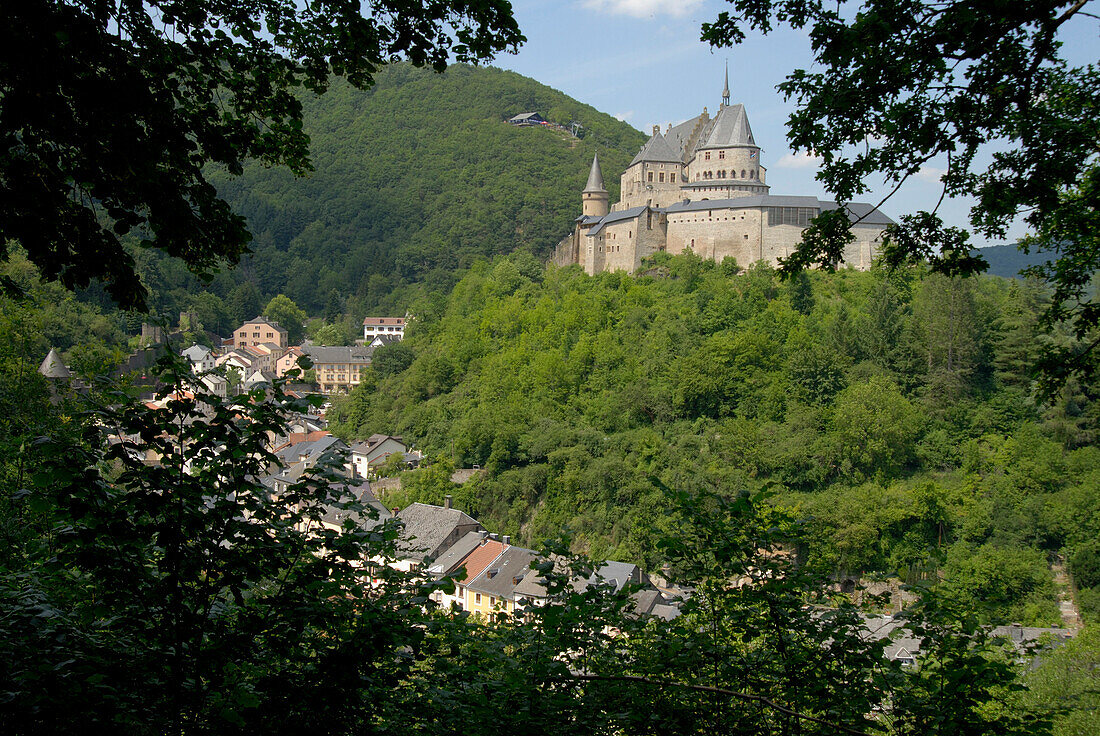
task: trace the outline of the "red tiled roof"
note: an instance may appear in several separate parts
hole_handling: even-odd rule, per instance
[[[463,560],[459,567],[465,567],[467,573],[465,578],[459,582],[464,584],[476,577],[485,569],[504,551],[505,547],[500,541],[486,540],[483,544],[478,547]]]

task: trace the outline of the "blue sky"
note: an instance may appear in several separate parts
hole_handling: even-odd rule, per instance
[[[812,67],[809,39],[804,33],[783,28],[765,36],[750,36],[743,45],[716,51],[699,41],[700,25],[731,6],[718,0],[512,0],[516,16],[528,42],[516,55],[500,55],[494,65],[521,73],[617,117],[648,134],[655,123],[664,128],[699,114],[705,105],[713,115],[721,100],[724,63],[729,62],[731,102],[745,104],[756,141],[765,149],[762,155],[772,193],[829,197],[815,178],[816,162],[787,148],[785,122],[793,108],[774,88],[794,69]],[[940,195],[939,170],[944,164],[933,161],[882,207],[893,218],[914,210],[933,208]],[[1066,54],[1074,61],[1095,61],[1097,43],[1096,22],[1068,23]],[[941,204],[940,213],[949,224],[966,227],[970,202],[958,199]],[[872,191],[858,199],[877,204],[890,190],[880,181],[869,181]],[[1010,241],[1026,233],[1022,224],[1010,231]],[[976,245],[996,244],[974,236]]]

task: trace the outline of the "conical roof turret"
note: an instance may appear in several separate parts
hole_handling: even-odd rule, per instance
[[[604,187],[602,173],[598,159],[598,152],[594,156],[587,183],[583,192],[607,192]]]
[[[71,377],[71,374],[56,351],[51,348],[39,369],[39,373],[47,378],[60,379],[67,379]]]

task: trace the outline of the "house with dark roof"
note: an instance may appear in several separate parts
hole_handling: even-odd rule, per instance
[[[432,594],[434,600],[446,609],[453,605],[463,610],[467,610],[466,597],[467,586],[502,555],[508,544],[507,537],[502,541],[485,531],[471,531],[466,534],[429,565],[427,572],[436,579],[452,577],[455,591],[449,593],[439,590]]]
[[[393,436],[378,434],[374,434],[364,441],[353,442],[351,446],[350,463],[353,471],[357,476],[366,478],[374,476],[374,471],[384,463],[391,455],[400,453],[404,457],[411,456],[409,449],[400,436]],[[419,459],[418,454],[415,459]]]
[[[487,617],[497,612],[511,613],[515,611],[517,599],[516,589],[531,570],[531,563],[536,560],[537,554],[532,550],[514,546],[506,546],[500,555],[476,576],[464,584],[464,608],[472,613]]]
[[[396,515],[402,526],[397,543],[398,560],[393,567],[405,571],[423,566],[433,561],[469,532],[484,531],[484,527],[472,517],[452,507],[449,497],[443,506],[415,503],[397,511]]]
[[[637,272],[644,260],[658,252],[692,252],[701,257],[719,262],[731,258],[742,268],[760,260],[775,265],[794,251],[815,216],[838,208],[838,204],[809,197],[772,196],[760,147],[755,141],[745,105],[730,103],[728,69],[721,103],[713,118],[705,107],[701,114],[662,132],[658,126],[621,176],[620,201],[611,206],[597,155],[593,160],[587,182],[581,193],[582,213],[574,222],[573,231],[558,244],[551,261],[561,266],[580,264],[589,275],[605,271]],[[881,248],[883,231],[893,221],[868,203],[851,203],[845,207],[856,239],[843,250],[840,265],[867,270]]]
[[[300,351],[312,361],[317,380],[322,392],[328,394],[349,392],[360,383],[362,370],[370,366],[374,347],[368,346],[301,346]]]
[[[515,115],[507,121],[511,124],[518,126],[541,125],[548,123],[538,112],[526,112]]]
[[[284,349],[288,347],[288,332],[276,322],[267,319],[261,316],[251,319],[233,332],[233,344],[237,347],[243,347],[267,343],[272,343]]]

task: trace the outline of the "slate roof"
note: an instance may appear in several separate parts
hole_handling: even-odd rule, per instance
[[[598,159],[598,152],[594,156],[588,179],[583,192],[607,193],[604,186],[602,173]]]
[[[207,358],[212,352],[208,347],[196,344],[180,352],[182,356],[187,358],[193,362],[200,362]]]
[[[605,226],[628,220],[634,219],[641,215],[648,207],[644,205],[619,211],[611,212],[600,219],[599,223],[589,231],[588,235],[595,235],[602,231]]]
[[[630,163],[630,167],[643,161],[654,162],[664,162],[681,163],[681,158],[660,132],[656,132],[642,148]]]
[[[921,646],[921,639],[913,636],[905,626],[905,620],[888,616],[868,616],[863,618],[866,631],[865,637],[870,641],[877,641],[884,638],[890,637],[884,649],[884,656],[890,660],[915,658],[920,652]]]
[[[430,573],[438,575],[446,575],[458,567],[460,562],[480,546],[482,542],[488,539],[487,533],[482,531],[472,531],[467,533],[438,557],[428,569]]]
[[[681,161],[687,160],[692,152],[686,150],[688,139],[695,126],[698,122],[701,114],[669,129],[665,135],[666,142],[676,151],[679,151]]]
[[[510,597],[530,570],[530,564],[536,557],[536,553],[532,550],[514,546],[510,546],[478,575],[466,584],[470,590],[503,598]]]
[[[695,149],[734,147],[743,146],[756,146],[744,106],[741,103],[721,108],[716,116],[708,125],[708,130],[706,136],[700,136],[701,143]]]
[[[819,200],[815,196],[773,195],[769,194],[723,199],[695,200],[677,203],[661,209],[665,212],[672,213],[719,209],[752,209],[762,207],[791,207],[814,208],[824,211],[837,209],[837,203]],[[848,207],[849,217],[854,223],[860,216],[864,217],[859,224],[874,225],[889,225],[895,222],[872,205],[865,203],[850,203]]]
[[[338,443],[343,444],[339,438],[327,433],[316,440],[299,442],[288,445],[276,451],[275,455],[286,464],[290,464],[306,458],[315,460]]]
[[[445,575],[465,568],[465,575],[455,582],[465,585],[480,575],[486,568],[495,563],[507,547],[498,540],[488,539],[484,532],[469,532],[438,559],[428,570],[434,574]]]
[[[326,505],[322,519],[324,523],[334,526],[340,526],[349,518],[353,519],[360,528],[368,530],[380,525],[393,516],[389,509],[376,498],[371,490],[368,482],[342,484],[341,498],[350,500],[354,498],[364,505],[373,508],[378,518],[371,518],[369,513],[354,512],[334,505]]]
[[[545,120],[538,112],[527,112],[518,114],[509,119],[509,122],[517,123],[519,122],[538,121],[540,122]]]
[[[454,508],[447,508],[420,503],[415,503],[399,511],[397,517],[405,524],[396,548],[403,554],[428,558],[434,558],[444,551],[443,546],[457,530],[463,535],[467,532],[484,529],[478,522],[468,515]]]
[[[39,369],[39,373],[45,377],[50,378],[70,378],[71,374],[56,351],[51,348]]]
[[[308,355],[314,364],[353,363],[369,364],[374,348],[367,346],[302,346],[301,350],[303,354]]]
[[[882,226],[894,224],[894,221],[872,205],[865,203],[852,203],[848,204],[849,219],[854,222],[861,217],[864,219],[859,220],[859,224],[864,225],[878,225]],[[821,207],[822,211],[833,210],[837,209],[837,202],[821,201]]]

